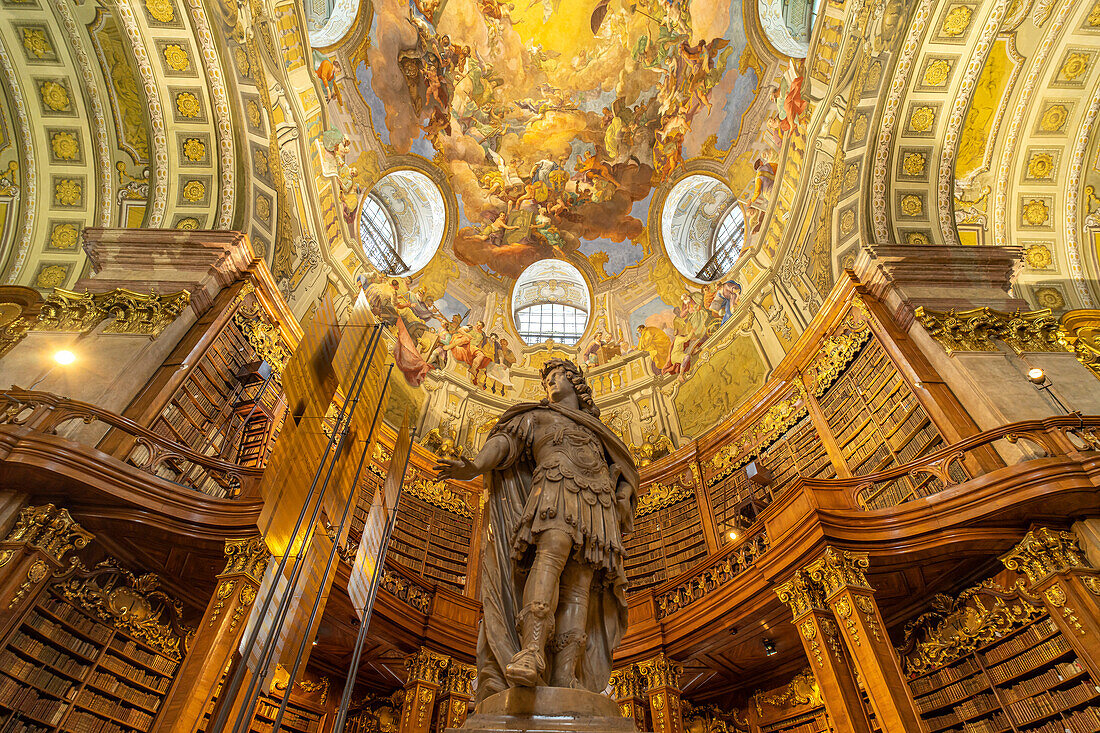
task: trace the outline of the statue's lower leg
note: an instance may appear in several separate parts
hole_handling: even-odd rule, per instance
[[[572,548],[572,538],[561,530],[547,530],[539,536],[535,557],[523,593],[524,606],[518,616],[517,623],[520,639],[520,649],[505,667],[504,674],[509,683],[514,686],[536,686],[543,680],[546,669],[546,648],[549,638],[553,634],[560,579]]]
[[[557,633],[551,641],[551,648],[554,653],[554,659],[550,685],[557,687],[577,687],[579,670],[583,660],[587,644],[586,630],[588,606],[593,574],[592,568],[585,564],[573,562],[563,570],[556,621]]]

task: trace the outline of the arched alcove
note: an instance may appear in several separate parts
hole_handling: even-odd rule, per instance
[[[736,256],[728,257],[715,247],[724,243],[716,238],[716,231],[727,216],[732,216],[730,236],[736,232],[736,217],[740,215],[740,242],[744,240],[744,219],[733,193],[725,182],[711,175],[693,174],[678,181],[666,196],[661,212],[661,234],[666,253],[680,274],[697,283],[713,281],[728,271]],[[731,209],[738,209],[736,213],[731,214]],[[738,243],[736,251],[741,251]]]

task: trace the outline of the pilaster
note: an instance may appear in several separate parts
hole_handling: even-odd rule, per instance
[[[835,617],[846,646],[865,685],[870,703],[883,730],[896,731],[928,731],[918,713],[909,687],[902,672],[899,660],[891,644],[871,587],[864,572],[868,565],[868,555],[827,547],[822,557],[804,568],[810,579],[820,585],[825,595],[825,600]]]
[[[640,674],[634,664],[611,672],[610,681],[615,699],[619,706],[620,712],[623,718],[633,719],[636,731],[645,731],[650,730],[646,722],[647,701],[645,680]]]
[[[446,674],[442,687],[439,692],[439,702],[436,731],[441,733],[448,728],[460,728],[465,721],[473,698],[472,687],[477,671],[476,666],[452,660]]]
[[[403,663],[408,674],[398,733],[430,733],[436,698],[447,677],[447,672],[451,662],[450,657],[428,649],[422,646],[418,651],[407,657]]]
[[[21,510],[12,530],[0,544],[0,638],[5,638],[12,625],[17,622],[45,586],[51,576],[64,567],[63,558],[71,550],[85,548],[94,537],[73,520],[65,508],[58,509],[53,503],[40,506],[26,506]]]
[[[679,679],[683,671],[682,666],[667,657],[662,652],[658,655],[637,665],[638,672],[644,680],[646,694],[648,698],[654,733],[684,733],[680,696]]]
[[[821,587],[811,579],[805,570],[798,570],[790,580],[775,589],[779,599],[791,608],[794,622],[822,694],[827,712],[837,731],[844,733],[870,733],[873,729],[862,703],[855,669],[840,640],[840,632],[835,616],[828,608]]]
[[[195,731],[201,722],[203,713],[217,692],[222,673],[238,647],[270,557],[262,538],[227,541],[225,547],[226,567],[217,577],[217,584],[178,675],[178,681],[171,689],[151,730],[157,733],[171,731]]]
[[[1051,617],[1094,679],[1100,678],[1100,573],[1090,567],[1074,533],[1036,527],[1012,550],[1000,558],[1006,568],[1022,572],[1027,577],[1032,593],[1040,597]]]

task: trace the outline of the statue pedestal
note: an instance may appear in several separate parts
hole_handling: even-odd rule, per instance
[[[504,731],[517,731],[525,733],[635,733],[633,720],[621,716],[617,703],[609,697],[585,690],[549,687],[512,688],[490,696],[480,703],[461,728],[448,728],[445,733],[500,733]]]

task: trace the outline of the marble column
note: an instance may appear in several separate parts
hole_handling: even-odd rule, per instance
[[[271,554],[260,537],[227,541],[225,545],[226,567],[217,577],[217,585],[178,673],[178,682],[173,685],[159,712],[151,730],[157,733],[171,731],[195,731],[203,723],[202,716],[218,691],[222,675],[237,650]]]
[[[430,733],[436,699],[445,680],[451,661],[450,657],[428,649],[422,646],[418,651],[405,658],[404,665],[408,675],[405,687],[405,697],[401,713],[398,733]]]
[[[868,583],[864,571],[868,565],[867,554],[826,547],[823,556],[807,566],[806,571],[811,580],[821,585],[828,605],[835,617],[846,646],[865,685],[870,703],[882,730],[914,732],[929,730],[917,712],[911,692],[901,668],[900,662],[887,634],[872,588]]]
[[[661,653],[656,656],[637,665],[638,672],[644,680],[646,694],[648,698],[654,733],[684,733],[680,700],[679,677],[683,670],[681,666]]]
[[[622,717],[632,719],[637,731],[649,731],[646,720],[647,704],[645,689],[645,681],[634,664],[629,666],[613,671],[610,680],[615,699],[618,704]]]
[[[792,609],[793,618],[812,670],[820,688],[827,712],[836,730],[841,733],[871,733],[873,728],[862,703],[856,672],[851,657],[844,651],[837,620],[825,601],[823,588],[804,570],[798,570],[790,580],[775,589],[780,599]]]
[[[1028,533],[1014,549],[1000,558],[1008,570],[1020,571],[1027,576],[1032,593],[1041,598],[1051,617],[1094,679],[1100,679],[1100,573],[1091,567],[1074,533],[1041,528],[1036,528]]]

